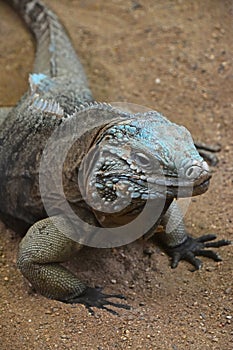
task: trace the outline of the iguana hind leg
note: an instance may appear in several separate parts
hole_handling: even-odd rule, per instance
[[[12,109],[12,107],[0,107],[0,126],[3,122],[7,117],[7,116]]]

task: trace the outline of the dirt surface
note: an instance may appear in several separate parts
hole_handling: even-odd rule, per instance
[[[231,1],[217,0],[178,1],[160,0],[130,1],[126,0],[96,1],[46,0],[48,4],[56,11],[67,28],[84,65],[97,101],[125,101],[152,107],[178,123],[187,126],[195,138],[209,143],[220,143],[223,149],[219,154],[219,164],[214,168],[210,189],[206,194],[192,200],[186,220],[188,230],[196,236],[211,232],[217,233],[220,238],[233,239],[232,214],[233,209],[232,200],[233,191],[232,180],[233,165],[232,110],[232,26],[233,6]],[[233,292],[232,247],[221,248],[222,262],[216,263],[205,258],[203,270],[193,273],[189,264],[182,261],[176,270],[170,270],[168,257],[158,249],[151,240],[146,243],[141,240],[122,248],[110,250],[101,250],[85,248],[70,266],[79,276],[91,286],[102,285],[108,293],[123,293],[133,310],[120,310],[118,318],[103,310],[96,310],[95,316],[91,316],[83,305],[67,305],[57,301],[47,299],[33,292],[16,267],[16,255],[20,237],[1,223],[0,248],[0,309],[0,350],[26,349],[35,350],[59,349],[102,350],[113,349],[228,350],[233,348]],[[0,106],[14,105],[27,88],[27,77],[32,68],[34,47],[32,38],[12,9],[0,1],[0,63],[1,69]],[[147,246],[155,252],[150,256],[144,253]]]

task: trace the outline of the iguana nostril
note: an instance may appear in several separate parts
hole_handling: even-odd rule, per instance
[[[188,168],[186,172],[186,176],[189,178],[195,178],[199,175],[200,171],[200,168],[196,166],[191,166],[193,167]]]
[[[192,168],[188,169],[188,171],[186,173],[186,174],[189,178],[191,176],[193,172],[193,168]]]

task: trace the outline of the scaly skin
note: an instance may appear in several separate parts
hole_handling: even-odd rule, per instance
[[[195,255],[203,255],[218,261],[220,258],[216,253],[203,249],[207,247],[219,247],[230,243],[224,240],[210,243],[204,243],[216,237],[211,235],[195,239],[187,235],[181,215],[175,200],[178,195],[182,197],[203,194],[208,188],[210,176],[209,167],[196,150],[189,132],[185,128],[172,123],[155,111],[139,114],[125,113],[106,104],[94,103],[92,95],[87,85],[85,74],[66,33],[55,14],[39,1],[13,0],[8,2],[14,6],[36,37],[37,47],[34,71],[30,78],[30,88],[3,122],[0,131],[0,207],[3,216],[17,220],[30,228],[20,244],[18,259],[18,266],[23,274],[40,293],[48,297],[66,302],[84,303],[91,312],[93,306],[109,310],[106,305],[128,308],[128,305],[110,302],[110,297],[99,290],[87,287],[75,276],[60,264],[69,260],[82,246],[68,237],[72,229],[70,221],[59,214],[59,200],[64,200],[48,190],[48,195],[54,207],[54,221],[48,218],[41,199],[39,184],[39,167],[42,153],[47,142],[54,130],[68,119],[76,119],[82,133],[68,153],[63,169],[63,183],[66,199],[73,209],[82,219],[95,226],[116,227],[131,221],[141,212],[148,198],[159,204],[161,199],[165,201],[165,206],[149,233],[154,234],[159,223],[166,228],[168,222],[176,227],[170,233],[166,232],[161,240],[172,259],[172,267],[176,267],[181,259],[189,260],[197,269],[202,265]],[[77,179],[78,172],[82,173],[84,193],[82,198]],[[87,153],[92,155],[86,168],[80,167],[82,159]],[[119,198],[129,202],[124,209],[119,209],[116,204]],[[48,167],[46,176],[53,178],[55,169]],[[104,213],[106,205],[114,210],[111,214]],[[96,145],[99,151],[93,160],[93,150]],[[93,125],[93,115],[98,124]],[[124,297],[115,295],[119,300]],[[89,206],[84,199],[88,200]]]

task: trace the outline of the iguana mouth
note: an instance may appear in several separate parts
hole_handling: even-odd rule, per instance
[[[182,178],[176,177],[172,177],[156,178],[149,177],[145,182],[145,183],[154,184],[159,186],[174,187],[192,187],[190,186],[196,187],[204,183],[205,182],[210,180],[211,176],[211,174],[207,174],[194,181],[190,181]]]
[[[129,196],[133,199],[143,200],[161,198],[167,197],[168,198],[182,198],[195,196],[204,193],[208,189],[211,176],[210,174],[205,174],[195,181],[189,181],[186,179],[171,177],[166,177],[162,178],[156,177],[148,177],[137,174],[132,175],[120,175],[115,173],[98,180],[96,184],[97,189],[105,192],[104,187],[109,194],[111,193],[115,195],[112,198],[119,196],[122,198]]]
[[[163,187],[167,188],[168,192],[174,193],[178,193],[180,195],[184,196],[188,192],[190,196],[195,196],[205,192],[208,188],[211,177],[212,177],[210,173],[204,175],[195,181],[188,181],[185,179],[179,178],[175,178],[155,179],[150,182],[150,179],[148,179],[148,183],[151,183]]]
[[[167,187],[167,190],[168,194],[172,195],[177,198],[177,197],[182,198],[188,197],[195,196],[202,194],[206,192],[209,186],[210,181],[210,177],[209,179],[207,179],[202,182],[195,185],[191,184],[187,185],[189,184],[182,185],[184,184],[180,184],[177,186],[173,186]]]
[[[201,194],[207,191],[207,190],[209,186],[211,175],[210,178],[202,182],[202,183],[195,186],[194,185],[193,192],[192,196],[200,195]]]

